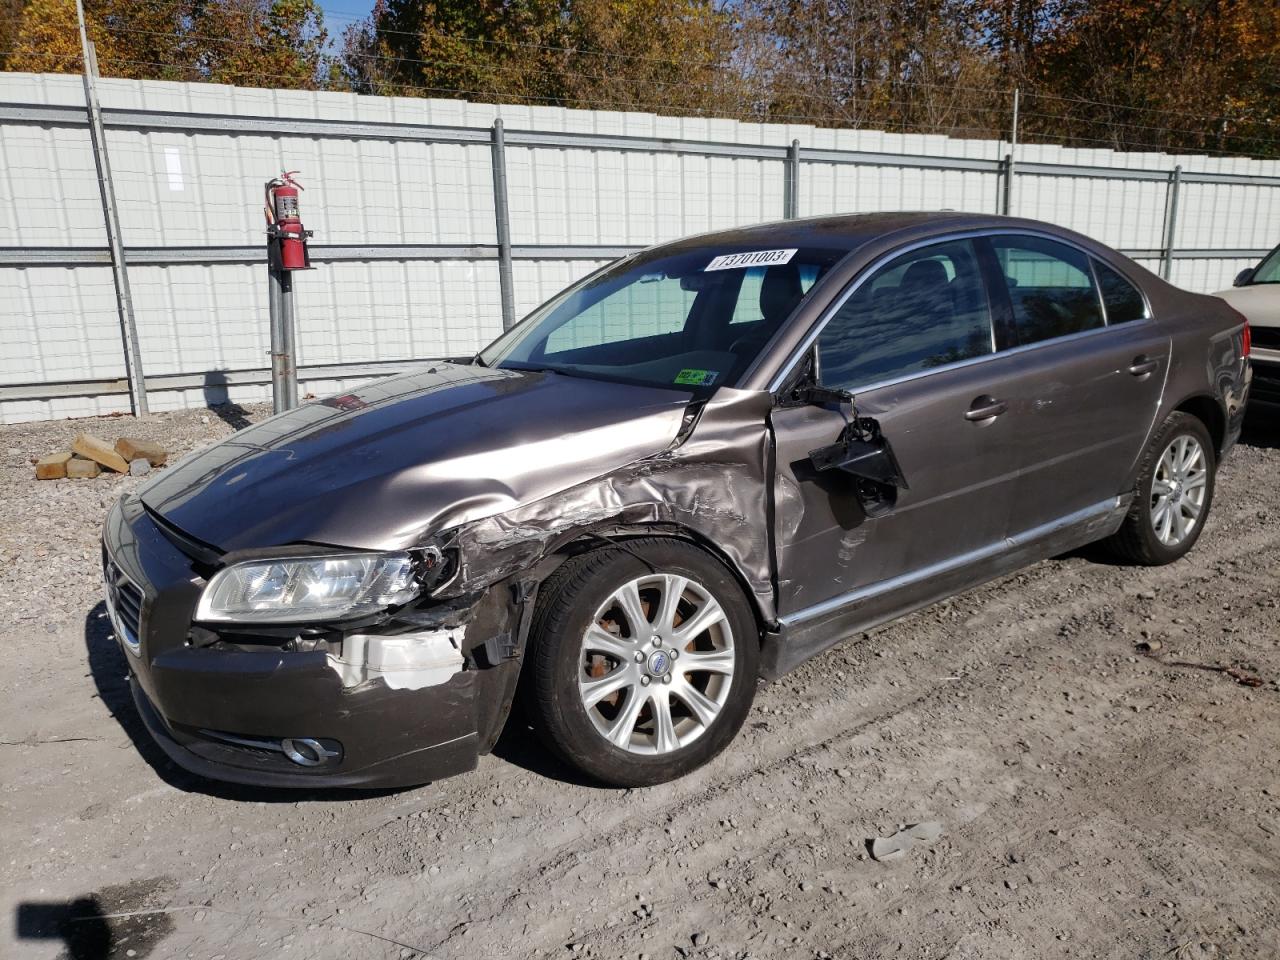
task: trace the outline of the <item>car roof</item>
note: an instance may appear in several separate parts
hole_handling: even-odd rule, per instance
[[[803,247],[838,247],[851,250],[869,241],[910,228],[936,224],[939,230],[980,229],[1011,225],[1016,222],[1013,218],[951,211],[901,211],[819,216],[808,218],[779,221],[704,233],[661,245],[656,249],[671,252],[714,245],[743,245],[764,244]]]

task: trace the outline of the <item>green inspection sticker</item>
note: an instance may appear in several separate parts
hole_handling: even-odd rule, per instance
[[[690,368],[680,370],[674,381],[675,384],[705,386],[713,384],[719,375],[718,371],[713,371]]]

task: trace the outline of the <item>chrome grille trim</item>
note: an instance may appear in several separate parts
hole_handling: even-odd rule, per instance
[[[141,633],[141,624],[144,595],[140,587],[127,577],[104,549],[103,565],[104,591],[107,611],[116,633],[129,651],[135,655],[140,655]]]

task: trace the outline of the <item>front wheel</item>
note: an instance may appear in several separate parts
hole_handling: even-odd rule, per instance
[[[645,786],[674,779],[706,763],[732,741],[744,721],[754,697],[758,664],[758,630],[742,590],[724,565],[692,544],[676,540],[640,539],[618,548],[605,548],[568,561],[548,581],[541,592],[534,624],[531,687],[533,721],[541,734],[569,763],[600,781],[619,786]]]
[[[1128,562],[1146,565],[1160,565],[1173,562],[1186,554],[1200,536],[1212,502],[1216,471],[1216,461],[1212,439],[1203,421],[1189,414],[1175,411],[1161,426],[1145,450],[1133,502],[1120,530],[1106,542],[1113,553]]]

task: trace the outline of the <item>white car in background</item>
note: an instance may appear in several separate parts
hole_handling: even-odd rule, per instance
[[[1280,405],[1280,245],[1269,253],[1256,267],[1244,270],[1235,278],[1233,288],[1216,293],[1247,318],[1252,334],[1252,347],[1251,356],[1253,375],[1250,397],[1252,401]]]

